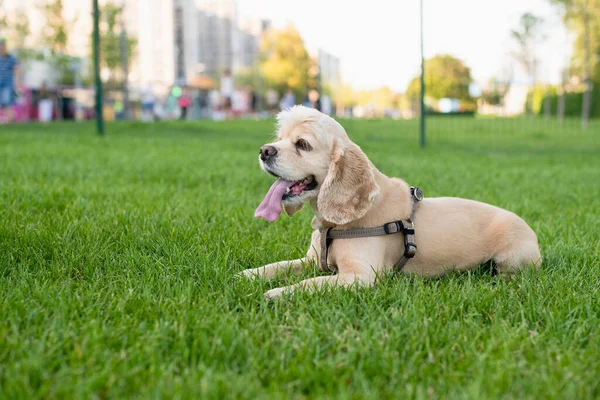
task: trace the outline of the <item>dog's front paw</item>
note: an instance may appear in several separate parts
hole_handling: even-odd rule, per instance
[[[257,269],[247,269],[235,274],[236,278],[241,279],[249,279],[253,280],[258,278],[260,275]]]
[[[282,295],[284,292],[284,288],[276,288],[268,291],[264,293],[264,296],[265,300],[270,301],[276,300],[280,299]]]

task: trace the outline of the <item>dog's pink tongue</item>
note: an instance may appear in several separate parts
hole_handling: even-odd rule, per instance
[[[288,188],[293,182],[281,179],[278,179],[270,188],[264,199],[255,212],[255,218],[263,218],[271,223],[277,220],[281,213],[282,209],[281,203],[283,195],[285,194]]]

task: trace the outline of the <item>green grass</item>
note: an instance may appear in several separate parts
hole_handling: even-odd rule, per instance
[[[317,294],[299,293],[294,298],[273,304],[263,301],[263,291],[315,275],[314,271],[273,281],[237,281],[233,275],[243,269],[303,255],[310,241],[310,209],[272,224],[253,219],[253,212],[273,180],[258,169],[257,150],[273,133],[273,122],[110,124],[106,138],[95,137],[92,125],[0,126],[0,398],[373,398],[444,398],[571,399],[600,398],[600,122],[583,133],[575,122],[562,127],[541,121],[438,119],[430,121],[429,148],[417,148],[417,122],[342,121],[349,133],[383,172],[421,187],[427,196],[461,196],[492,203],[520,214],[538,234],[545,262],[539,274],[530,270],[509,281],[494,278],[484,267],[470,274],[452,274],[435,280],[389,274],[373,288],[326,290]]]

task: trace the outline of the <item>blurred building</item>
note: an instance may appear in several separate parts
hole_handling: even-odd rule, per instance
[[[91,49],[92,21],[92,1],[72,0],[62,0],[63,10],[63,15],[68,27],[68,47],[70,55],[78,57],[89,57]],[[41,8],[44,2],[39,0],[4,0],[3,5],[10,17],[14,16],[17,12],[25,15],[29,24],[30,33],[24,41],[25,46],[32,48],[38,48],[42,47],[41,43],[45,21],[44,14]],[[126,9],[138,3],[143,4],[157,3],[155,0],[111,0],[117,4],[126,4]],[[100,5],[108,2],[108,0],[99,0]],[[135,23],[135,18],[130,20]],[[4,32],[0,32],[0,35],[4,35]]]
[[[341,85],[341,66],[340,59],[336,56],[321,48],[315,47],[307,46],[307,50],[311,59],[315,62],[318,69],[317,73],[319,78],[319,83],[322,88],[327,88],[335,92]]]
[[[269,22],[259,19],[247,20],[239,17],[237,0],[111,0],[117,4],[122,4],[124,8],[127,34],[137,40],[134,59],[129,62],[131,87],[145,87],[149,84],[167,88],[175,83],[184,84],[202,76],[218,77],[224,70],[230,70],[234,73],[246,67],[251,67],[257,58],[261,34],[269,26]],[[69,42],[69,54],[76,57],[89,58],[91,53],[92,23],[92,1],[63,0],[64,18],[70,23]],[[42,33],[44,17],[38,0],[4,0],[4,7],[10,11],[17,11],[25,14],[30,22],[31,37],[26,40],[26,47],[34,48],[40,45],[35,41]],[[34,72],[39,73],[43,68],[35,68]],[[101,6],[109,0],[100,0]]]
[[[260,41],[264,32],[270,28],[271,24],[270,20],[260,19],[241,19],[238,25],[239,29],[240,52],[237,61],[236,68],[247,68],[252,66],[257,61],[259,52]]]
[[[158,89],[162,88],[166,90],[174,83],[176,75],[175,57],[176,53],[175,46],[175,20],[173,0],[124,0],[127,35],[136,38],[137,42],[134,59],[130,63],[130,74],[129,79],[132,86],[140,88],[151,85]]]
[[[322,49],[318,49],[317,58],[321,81],[321,85],[325,85],[332,89],[335,89],[339,87],[341,83],[341,72],[340,59],[328,52]]]
[[[225,70],[229,70],[235,73],[242,69],[251,67],[257,58],[260,39],[263,32],[269,25],[268,21],[257,19],[248,20],[240,17],[236,0],[175,0],[175,16],[180,13],[184,16],[178,19],[176,26],[176,31],[182,34],[177,38],[178,52],[179,79],[185,77],[190,80],[190,74],[196,74],[200,73],[217,78]],[[182,21],[183,27],[178,23]]]

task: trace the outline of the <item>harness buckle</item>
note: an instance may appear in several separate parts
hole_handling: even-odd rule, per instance
[[[411,242],[408,242],[405,238],[405,249],[404,256],[408,258],[413,258],[416,254],[417,246],[415,243]]]
[[[423,192],[418,187],[414,187],[414,186],[410,188],[412,197],[418,202],[422,201],[424,197],[424,196]]]
[[[384,230],[384,231],[387,235],[402,232],[404,228],[402,224],[398,221],[392,221],[394,222],[387,223],[383,226]],[[392,227],[396,228],[394,229],[396,230],[391,230]]]
[[[413,258],[416,254],[417,246],[415,242],[415,234],[414,223],[411,219],[403,223],[404,239],[404,244],[405,248],[404,255],[407,258]]]

